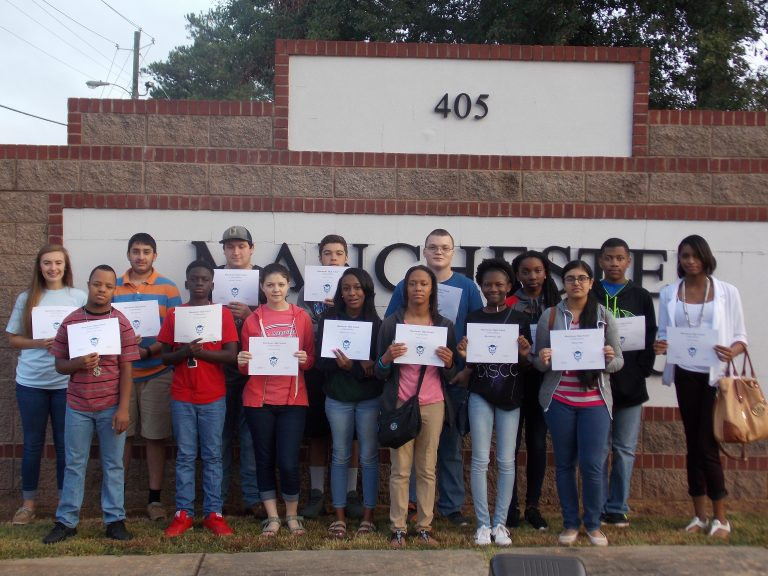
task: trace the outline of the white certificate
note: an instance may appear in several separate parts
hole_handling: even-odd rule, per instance
[[[249,350],[253,358],[249,361],[248,370],[248,375],[277,375],[298,376],[298,358],[294,355],[299,349],[299,339],[295,337],[249,337]]]
[[[140,301],[136,301],[113,303],[113,307],[125,315],[133,328],[136,335],[141,336],[153,337],[158,335],[160,330],[160,322],[158,302],[155,300],[144,300]]]
[[[467,328],[467,363],[486,363],[513,364],[518,362],[518,348],[519,324],[468,323]]]
[[[96,352],[100,355],[119,355],[121,351],[121,344],[119,320],[113,317],[101,320],[91,321],[68,325],[67,328],[70,359]]]
[[[251,306],[257,306],[259,303],[259,270],[247,269],[214,269],[214,285],[212,293],[212,301],[216,304],[228,304],[235,301]]]
[[[635,316],[633,317],[623,317],[614,319],[618,328],[621,347],[622,351],[633,351],[645,349],[645,316]]]
[[[410,364],[444,366],[444,362],[436,355],[436,349],[440,346],[446,346],[447,338],[447,328],[443,327],[401,324],[396,325],[395,341],[399,343],[405,343],[407,347],[407,353],[393,361],[399,364]]]
[[[372,322],[356,321],[325,320],[323,326],[323,337],[321,349],[321,357],[330,358],[335,358],[334,349],[340,349],[350,360],[370,360],[370,350],[372,330]]]
[[[438,311],[440,315],[450,320],[455,324],[457,319],[463,289],[450,286],[440,283],[438,286]]]
[[[74,311],[77,307],[67,306],[37,306],[32,308],[31,314],[33,339],[46,339],[55,337],[60,325],[64,318]]]
[[[603,350],[604,345],[604,329],[579,329],[577,330],[551,330],[550,339],[552,351],[552,370],[576,370],[605,369],[605,358]]]
[[[669,326],[667,330],[667,340],[668,344],[667,361],[672,364],[680,364],[694,366],[705,366],[710,367],[719,365],[720,361],[717,357],[714,347],[718,344],[718,333],[716,329],[700,328],[676,327]]]
[[[187,343],[200,338],[202,342],[216,342],[221,340],[222,334],[222,313],[221,304],[199,306],[180,306],[175,308],[174,342]]]
[[[339,280],[347,268],[344,266],[305,266],[304,300],[308,302],[321,302],[327,299],[332,299],[336,292]]]

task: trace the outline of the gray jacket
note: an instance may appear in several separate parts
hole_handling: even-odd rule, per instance
[[[546,309],[539,319],[536,336],[536,350],[551,347],[550,339],[549,320],[551,314],[556,313],[552,330],[569,330],[573,316],[566,306],[566,301],[562,300],[556,307]],[[605,344],[610,345],[615,353],[613,360],[606,365],[604,373],[613,373],[618,371],[623,367],[624,361],[620,345],[618,329],[613,317],[604,306],[599,304],[597,328],[605,327]],[[545,375],[539,393],[539,401],[544,411],[548,410],[554,393],[561,379],[562,371],[551,370],[551,362],[545,365],[536,354],[533,358],[533,365]],[[612,393],[609,379],[600,374],[598,381],[599,390],[610,414],[612,414]]]

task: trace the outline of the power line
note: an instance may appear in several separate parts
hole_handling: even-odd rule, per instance
[[[37,0],[32,0],[33,3],[38,6],[38,8],[47,14],[51,18],[77,38],[89,47],[96,53],[103,57],[105,60],[109,60],[109,57],[103,54],[100,49],[93,45],[85,39],[50,12],[43,6],[38,3]]]
[[[67,124],[46,118],[39,116],[26,112],[7,106],[0,104],[0,108],[2,108],[18,113],[38,119],[57,124],[64,126],[67,126]]]
[[[132,53],[129,53],[126,57],[125,61],[124,61],[123,65],[115,77],[115,82],[111,84],[116,84],[118,79],[119,79],[123,72],[130,58]],[[114,89],[114,85],[111,85],[110,88],[109,92],[107,93],[107,97],[109,97]],[[109,81],[108,77],[106,81]],[[129,93],[130,93],[130,91],[126,89]]]
[[[43,28],[51,34],[96,64],[106,69],[106,66],[94,59],[93,57],[72,44],[52,30],[37,20],[29,14],[9,0],[5,0],[5,1],[34,22]]]
[[[114,41],[106,37],[100,33],[86,26],[77,20],[68,15],[55,6],[51,4],[46,0],[41,0],[46,4],[67,18],[93,34],[103,39],[113,45],[118,46],[117,42]]]
[[[77,72],[86,78],[90,78],[90,75],[77,68],[73,66],[67,62],[51,54],[13,32],[1,24],[0,25],[0,29],[4,30],[13,36],[32,47],[53,59],[73,70]]]
[[[119,47],[116,47],[116,49],[113,55],[113,57],[106,77],[108,82],[108,80],[110,75],[117,55]],[[106,87],[102,87],[101,93],[100,97],[103,98],[104,92]]]
[[[104,0],[100,0],[102,4],[103,4],[124,20],[133,26],[139,31],[143,31],[142,27],[137,24],[122,14],[110,5]],[[154,40],[152,36],[147,33],[148,36]]]

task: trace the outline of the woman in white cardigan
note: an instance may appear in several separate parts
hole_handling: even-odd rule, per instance
[[[667,331],[669,327],[711,328],[718,331],[718,341],[715,351],[720,363],[713,367],[690,364],[666,364],[662,380],[667,385],[675,384],[677,398],[686,438],[688,490],[693,502],[694,517],[684,530],[688,532],[708,532],[711,537],[728,538],[732,529],[726,517],[725,505],[726,489],[718,445],[714,437],[712,415],[717,383],[731,359],[743,353],[748,344],[740,296],[736,287],[711,277],[717,265],[708,243],[701,236],[692,235],[683,239],[678,247],[678,281],[663,288],[660,294],[658,339],[654,345],[655,354],[667,354]],[[713,518],[708,526],[706,506],[708,499],[712,501]]]

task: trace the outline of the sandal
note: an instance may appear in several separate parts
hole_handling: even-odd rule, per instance
[[[362,520],[356,532],[356,537],[363,536],[373,533],[377,531],[375,524],[372,521]]]
[[[286,524],[292,536],[303,536],[306,532],[305,528],[303,524],[303,517],[298,515],[286,515]],[[291,526],[291,522],[295,523],[293,527]]]
[[[330,524],[327,531],[329,536],[338,539],[343,539],[347,537],[346,521],[341,520],[336,520]]]
[[[729,522],[722,523],[717,519],[713,519],[711,523],[710,528],[708,535],[714,538],[725,540],[729,538],[731,531],[731,526]]]
[[[261,536],[268,538],[274,538],[277,534],[281,526],[281,521],[279,517],[275,516],[276,517],[269,517],[261,523]]]
[[[690,523],[685,527],[684,531],[688,533],[696,533],[705,532],[707,529],[707,524],[706,520],[701,520],[698,516],[694,516]]]

